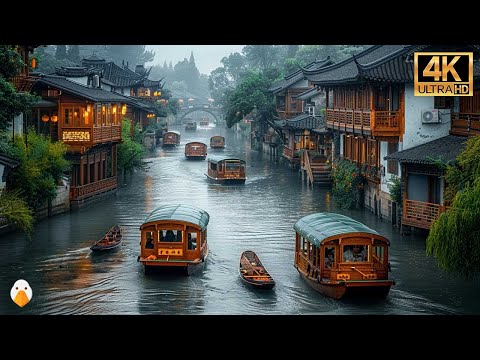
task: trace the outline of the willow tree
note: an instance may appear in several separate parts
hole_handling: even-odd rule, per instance
[[[480,137],[474,137],[468,140],[466,149],[458,156],[456,166],[448,166],[445,178],[447,182],[446,200],[450,201],[453,195],[452,206],[433,223],[426,241],[426,249],[427,255],[433,255],[437,260],[440,267],[448,271],[458,273],[467,278],[471,278],[480,272],[480,229],[479,225],[480,215]]]
[[[34,224],[33,211],[29,207],[26,201],[22,198],[19,190],[14,190],[8,191],[4,189],[0,191],[0,218],[4,218],[10,223],[14,224],[30,237],[33,230],[33,222]]]

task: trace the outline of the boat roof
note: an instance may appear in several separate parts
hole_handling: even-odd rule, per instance
[[[205,210],[189,205],[177,204],[173,205],[167,205],[161,206],[152,211],[147,217],[142,225],[147,223],[160,221],[165,220],[181,221],[193,224],[199,226],[202,230],[206,228],[209,222],[209,214]]]
[[[240,161],[242,163],[247,163],[243,160],[238,158],[231,158],[213,157],[209,157],[207,160],[212,163],[217,163],[223,161],[231,160],[236,161]]]
[[[184,145],[187,146],[191,144],[200,144],[206,146],[207,146],[205,143],[197,141],[192,141],[194,142],[190,142]]]
[[[221,138],[225,139],[225,137],[220,135],[215,135],[211,137],[211,139],[216,138]]]
[[[302,218],[295,223],[294,228],[297,232],[318,247],[322,241],[328,238],[349,233],[363,233],[381,236],[378,232],[355,220],[347,216],[335,213],[327,213],[316,213],[308,215]]]
[[[170,133],[174,133],[178,135],[182,134],[180,132],[175,130],[170,130],[172,131],[167,131],[163,134]]]

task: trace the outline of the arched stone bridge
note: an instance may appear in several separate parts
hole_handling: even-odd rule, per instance
[[[217,124],[225,121],[219,107],[212,106],[209,104],[196,104],[194,105],[189,105],[181,107],[177,112],[176,117],[176,124],[182,124],[182,120],[189,114],[197,111],[201,111],[206,112],[210,114],[214,117]]]

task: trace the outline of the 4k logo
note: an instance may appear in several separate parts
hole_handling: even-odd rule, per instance
[[[414,96],[473,96],[473,52],[414,52]]]

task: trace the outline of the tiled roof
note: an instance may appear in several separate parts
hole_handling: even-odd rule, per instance
[[[441,160],[445,162],[453,161],[465,147],[467,138],[458,136],[449,135],[409,149],[396,152],[384,157],[385,160],[395,160],[401,163],[432,164],[434,164],[434,160]]]
[[[323,116],[312,116],[307,113],[303,113],[290,119],[286,120],[284,128],[297,129],[301,130],[304,129],[316,129],[325,127],[325,120]]]
[[[17,160],[5,154],[0,153],[0,164],[4,165],[11,168],[14,168],[20,164]]]
[[[69,77],[81,77],[88,76],[92,71],[91,67],[90,69],[86,67],[65,67],[61,66],[63,67],[55,67],[55,75]]]
[[[368,76],[379,76],[373,71],[376,67],[389,61],[402,54],[406,54],[407,50],[411,50],[411,46],[403,45],[374,45],[352,57],[337,64],[317,69],[307,69],[305,67],[302,71],[306,78],[316,84],[325,85],[354,82],[364,73]],[[387,70],[391,68],[387,65]],[[363,73],[359,74],[361,70]]]
[[[48,85],[72,94],[81,97],[97,102],[127,102],[128,98],[124,96],[117,93],[104,90],[100,88],[94,88],[85,86],[69,80],[64,77],[48,75],[45,75],[37,80],[35,84],[43,84]]]
[[[317,87],[315,87],[308,90],[293,97],[298,99],[301,100],[307,100],[316,95],[320,93],[320,89]]]
[[[304,77],[301,69],[300,69],[286,76],[281,80],[272,85],[268,90],[274,93],[277,93],[285,89],[299,81],[303,79]],[[317,60],[305,66],[304,69],[315,70],[333,64],[333,61],[328,57],[322,60]]]

